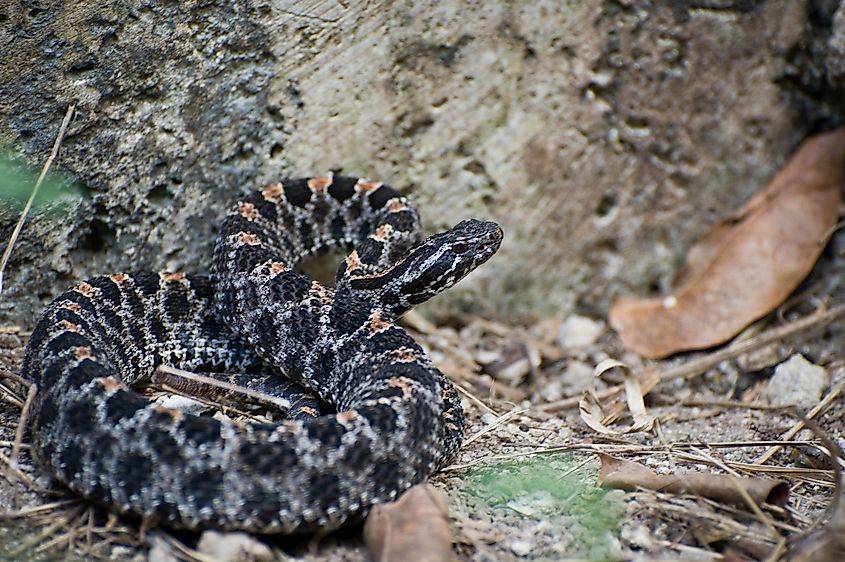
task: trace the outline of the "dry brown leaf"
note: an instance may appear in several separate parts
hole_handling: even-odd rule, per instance
[[[814,266],[837,219],[845,168],[845,128],[807,139],[765,189],[755,195],[729,220],[716,225],[689,251],[686,265],[679,274],[674,294],[661,298],[639,299],[619,299],[611,308],[609,320],[627,348],[648,358],[662,358],[678,351],[707,348],[727,341],[752,322],[773,310],[789,295]]]
[[[452,538],[448,523],[448,503],[444,493],[428,484],[412,486],[397,502],[378,505],[373,508],[366,521],[364,529],[364,538],[374,562],[395,562],[399,561],[420,562],[449,562],[452,558]]]
[[[675,494],[691,494],[705,497],[724,503],[746,506],[745,495],[742,490],[758,505],[768,504],[783,507],[788,500],[789,488],[787,482],[749,477],[735,477],[731,475],[705,474],[659,475],[643,465],[635,462],[612,457],[599,452],[601,464],[599,482],[606,487],[633,490],[640,488]]]
[[[697,542],[708,547],[712,550],[723,553],[723,562],[731,560],[738,562],[756,560],[762,560],[768,557],[775,548],[775,544],[761,536],[756,540],[746,537],[737,535],[735,531],[714,523],[699,522],[690,529]]]

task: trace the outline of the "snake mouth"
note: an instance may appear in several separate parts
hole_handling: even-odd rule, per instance
[[[492,236],[494,243],[495,241],[495,246],[496,250],[498,250],[504,238],[504,232],[499,224],[491,221],[487,221],[496,227]]]

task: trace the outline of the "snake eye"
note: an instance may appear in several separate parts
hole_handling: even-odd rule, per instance
[[[459,242],[455,242],[452,246],[452,250],[456,253],[458,254],[462,254],[464,253],[468,250],[468,246],[466,242],[461,241],[457,241]]]

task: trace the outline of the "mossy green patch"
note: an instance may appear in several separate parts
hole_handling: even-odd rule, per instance
[[[0,206],[13,212],[18,212],[23,209],[37,181],[39,171],[30,168],[12,156],[12,152],[0,145]],[[69,203],[80,195],[78,187],[68,178],[59,173],[50,172],[45,178],[33,202],[33,209],[54,212],[63,212]]]
[[[493,511],[506,517],[514,516],[524,519],[548,522],[554,527],[564,526],[573,533],[572,540],[567,549],[567,556],[593,560],[612,558],[611,553],[614,549],[612,537],[617,534],[622,507],[597,485],[595,471],[583,466],[583,461],[567,454],[535,456],[520,460],[500,462],[469,470],[466,492],[484,501]]]

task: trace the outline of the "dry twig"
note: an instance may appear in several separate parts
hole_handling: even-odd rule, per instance
[[[29,198],[13,231],[9,241],[0,261],[0,293],[2,293],[3,287],[3,276],[13,248],[25,222],[27,216],[33,204],[35,198],[44,180],[48,171],[57,155],[68,126],[74,114],[75,109],[75,105],[71,104],[67,110],[58,132],[50,154],[43,167]]]

